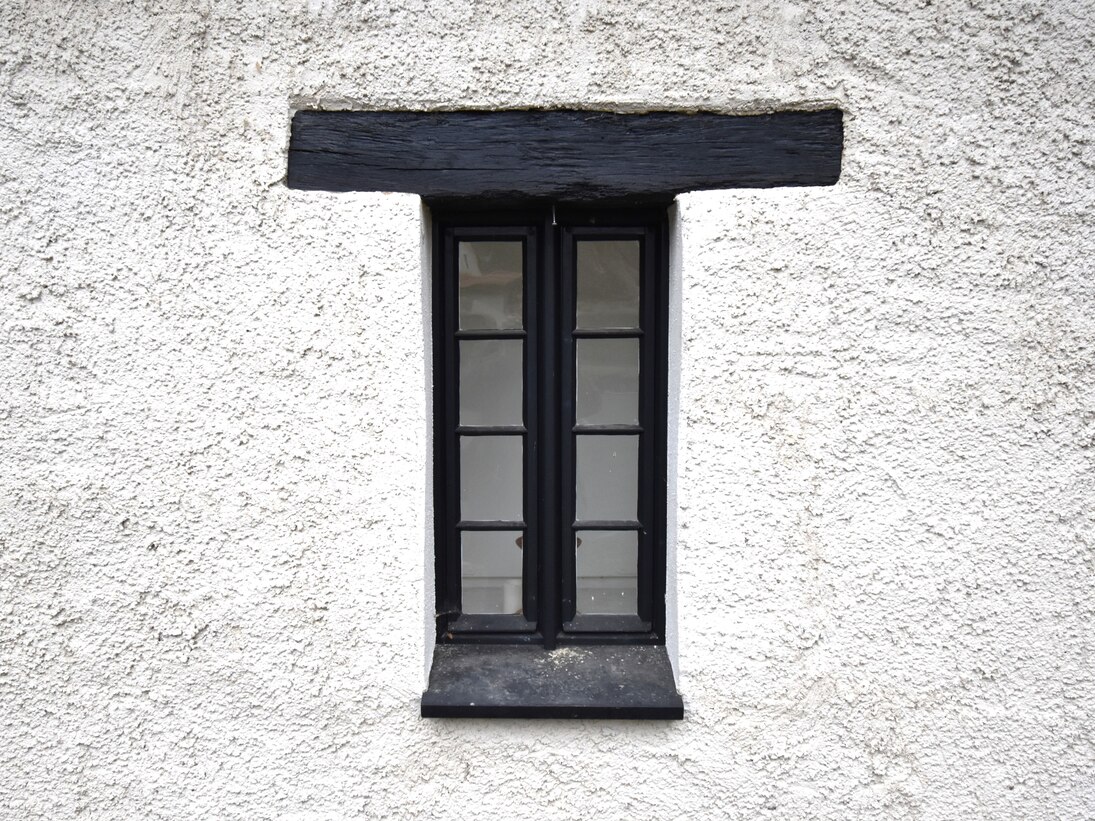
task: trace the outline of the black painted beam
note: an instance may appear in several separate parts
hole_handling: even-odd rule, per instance
[[[288,184],[291,188],[336,191],[362,190],[410,192],[434,199],[476,198],[578,200],[670,197],[684,191],[722,188],[831,185],[839,179],[843,140],[842,112],[837,109],[747,116],[671,113],[627,114],[575,111],[480,111],[434,112],[300,111],[293,118],[289,153]]]

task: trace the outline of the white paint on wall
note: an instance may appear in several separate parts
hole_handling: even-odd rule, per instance
[[[680,690],[678,607],[678,488],[680,473],[680,445],[684,437],[680,407],[682,316],[682,287],[685,275],[682,255],[683,239],[679,207],[675,202],[668,211],[669,268],[668,307],[667,403],[666,446],[666,582],[665,587],[666,633],[666,651]]]
[[[1092,237],[1092,3],[933,4],[590,2],[569,10],[529,3],[301,2],[168,4],[105,14],[92,4],[19,3],[0,11],[3,160],[0,170],[0,465],[0,816],[7,818],[335,818],[374,817],[1089,818],[1095,813],[1093,644],[1095,525],[1095,241]],[[290,105],[426,108],[551,106],[747,110],[829,100],[849,111],[843,180],[835,188],[697,193],[679,198],[680,400],[676,481],[678,670],[688,713],[683,723],[422,721],[416,713],[428,632],[428,426],[422,210],[415,196],[292,192],[282,185]]]

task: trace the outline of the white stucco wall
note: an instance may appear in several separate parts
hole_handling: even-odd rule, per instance
[[[25,0],[0,6],[0,818],[120,818],[1095,818],[1095,260],[1092,91],[1093,3],[574,1],[63,3]],[[428,440],[421,205],[412,195],[299,193],[284,188],[289,111],[307,105],[405,108],[559,106],[747,110],[835,102],[847,111],[844,175],[835,188],[695,193],[678,200],[681,319],[677,564],[678,669],[688,715],[682,723],[427,721],[417,717],[426,642]]]

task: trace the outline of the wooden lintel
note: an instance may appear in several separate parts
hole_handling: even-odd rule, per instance
[[[839,179],[843,140],[842,112],[837,109],[744,116],[707,113],[621,114],[567,110],[420,112],[342,111],[300,111],[293,118],[289,155],[288,184],[291,188],[336,191],[364,190],[418,193],[427,199],[545,199],[568,201],[669,197],[685,191],[723,188],[830,185]]]

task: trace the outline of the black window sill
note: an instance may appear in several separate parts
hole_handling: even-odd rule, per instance
[[[586,645],[562,647],[549,652],[537,646],[448,644],[436,646],[428,686],[421,699],[421,716],[432,718],[577,718],[679,720],[683,718],[683,702],[676,689],[671,667],[663,645]]]

